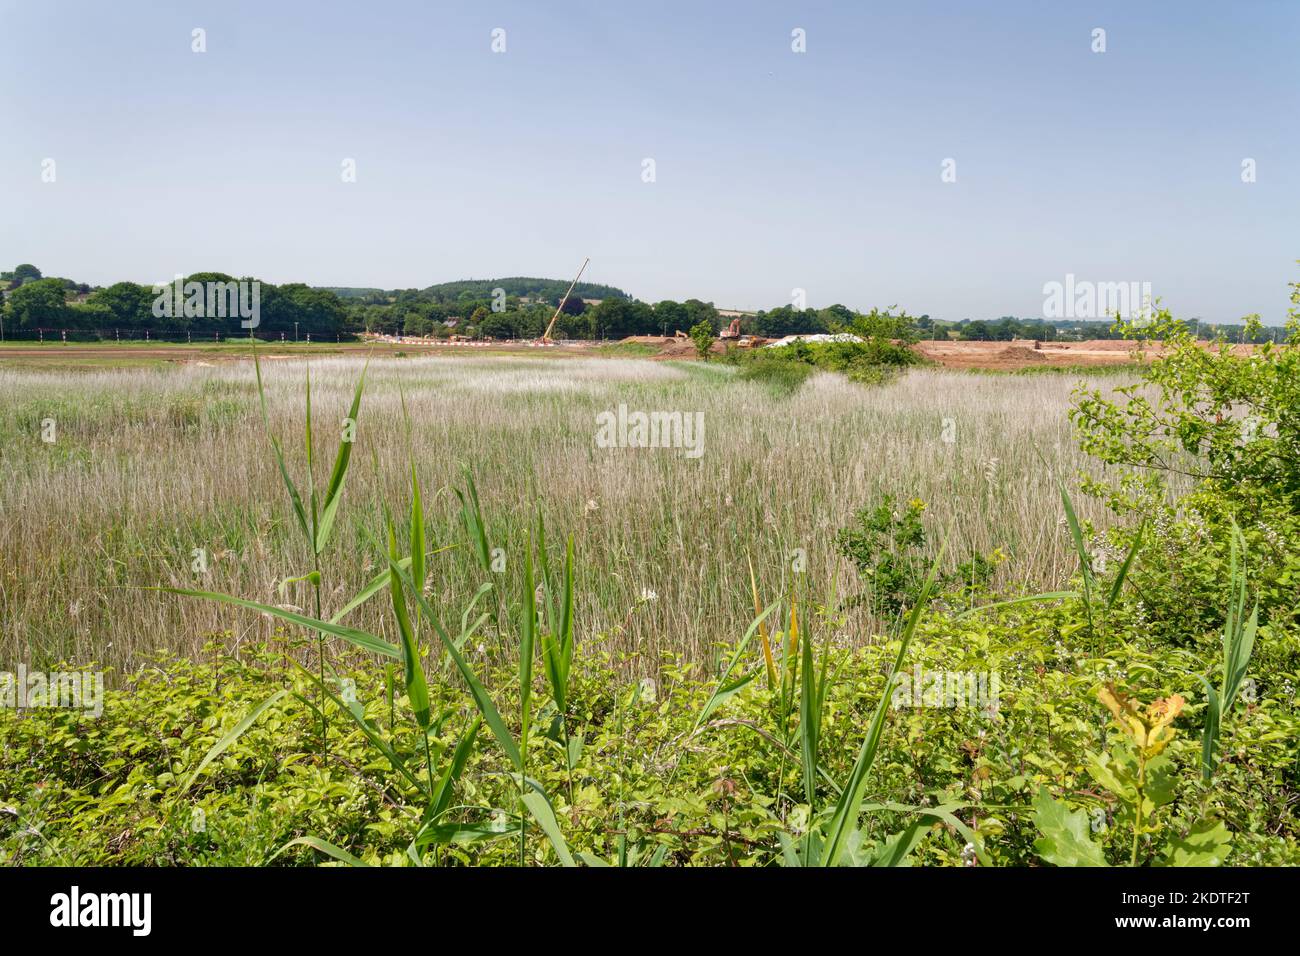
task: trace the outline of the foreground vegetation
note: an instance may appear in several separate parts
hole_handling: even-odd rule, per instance
[[[689,648],[667,636],[651,661],[615,627],[587,629],[599,584],[585,577],[579,521],[548,505],[546,480],[530,486],[507,546],[469,468],[431,511],[411,406],[398,392],[394,480],[351,527],[364,570],[358,588],[339,588],[330,544],[343,531],[350,472],[360,466],[348,425],[364,430],[370,369],[358,374],[333,462],[322,462],[308,406],[303,458],[288,455],[259,381],[255,394],[272,438],[274,478],[292,503],[281,531],[300,548],[270,601],[186,580],[132,598],[140,609],[201,605],[276,628],[263,640],[219,631],[191,661],[164,654],[133,670],[97,721],[70,711],[1,712],[0,829],[11,862],[530,864],[900,865],[1240,865],[1300,863],[1294,806],[1300,777],[1296,705],[1300,516],[1299,346],[1205,352],[1166,315],[1150,330],[1170,347],[1139,384],[1077,390],[1071,413],[1082,449],[1105,466],[1085,475],[1082,490],[1116,516],[1103,532],[1084,519],[1057,451],[1034,447],[1068,556],[1050,591],[998,577],[1007,553],[978,548],[897,485],[796,549],[730,531],[728,591],[749,605],[742,624]],[[705,365],[682,373],[720,388],[774,389],[796,403],[818,383],[735,382],[735,369]],[[645,586],[627,618],[661,596]],[[1054,388],[1052,379],[1014,380],[1020,388]]]

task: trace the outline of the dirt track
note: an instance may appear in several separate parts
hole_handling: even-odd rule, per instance
[[[925,357],[947,367],[1008,370],[1046,366],[1104,366],[1130,364],[1153,356],[1158,350],[1150,347],[1138,352],[1139,343],[1114,340],[1093,340],[1078,342],[1035,342],[1031,340],[1018,340],[1009,342],[920,342],[915,349]]]
[[[94,362],[99,365],[113,360],[124,361],[141,360],[179,363],[241,361],[251,358],[249,347],[240,345],[200,346],[135,346],[51,343],[41,346],[0,346],[0,368],[7,363],[25,364]],[[283,346],[274,344],[258,345],[259,356],[264,359],[278,359],[350,354],[365,354],[376,350],[389,354],[507,354],[545,356],[584,353],[597,343],[569,343],[545,347],[506,342],[492,343],[421,344],[356,343]]]
[[[1122,340],[1089,340],[1078,342],[1035,342],[1031,340],[1017,340],[1010,342],[920,342],[914,348],[924,356],[946,367],[1003,370],[1013,370],[1036,367],[1112,366],[1145,362],[1162,356],[1166,351],[1162,345]],[[1248,355],[1254,347],[1249,345],[1235,345],[1230,347],[1235,355]],[[1201,343],[1205,347],[1210,348],[1210,343]]]

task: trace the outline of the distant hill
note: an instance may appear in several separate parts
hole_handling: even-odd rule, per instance
[[[490,298],[497,287],[503,289],[507,296],[526,297],[557,303],[568,288],[570,280],[551,279],[532,277],[508,277],[493,279],[470,279],[436,284],[425,289],[421,292],[439,301],[454,301],[462,298],[475,300]],[[584,282],[580,282],[575,286],[573,294],[585,299],[632,298],[626,292],[613,286]]]
[[[569,287],[569,280],[534,277],[508,277],[491,279],[469,279],[440,283],[418,290],[388,290],[366,287],[316,287],[331,292],[345,300],[365,300],[374,304],[401,299],[408,300],[414,295],[418,300],[446,303],[461,301],[481,301],[491,299],[495,289],[502,288],[509,297],[524,297],[556,305]],[[629,294],[616,287],[594,283],[580,282],[575,286],[573,294],[584,299],[632,298]]]
[[[379,297],[385,297],[388,293],[384,290],[377,288],[351,287],[314,287],[322,291],[332,292],[340,298],[345,299]]]

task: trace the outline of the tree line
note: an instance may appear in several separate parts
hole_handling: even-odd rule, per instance
[[[580,282],[566,301],[567,281],[524,277],[455,281],[418,289],[394,290],[259,283],[259,320],[254,333],[265,338],[312,335],[321,338],[351,337],[363,332],[402,336],[531,339],[540,337],[563,301],[552,335],[565,339],[614,340],[636,335],[669,336],[705,326],[715,335],[734,317],[697,298],[646,303],[613,286]],[[159,310],[156,287],[125,281],[102,287],[44,275],[32,264],[22,264],[0,275],[4,298],[0,311],[0,331],[17,338],[44,329],[83,335],[173,333],[248,335],[239,315],[187,314],[183,309]],[[1008,341],[1016,338],[1048,341],[1121,338],[1115,321],[1046,320],[1004,316],[994,320],[941,321],[924,315],[906,316],[896,337],[929,340]],[[885,315],[893,312],[862,313],[840,304],[818,309],[783,306],[739,315],[742,334],[770,337],[848,332],[866,315]],[[1218,325],[1188,320],[1188,331],[1202,339],[1265,340],[1276,338],[1280,330],[1269,327],[1248,334],[1241,325]],[[258,281],[215,272],[186,275],[181,283],[218,284]]]
[[[215,315],[206,309],[194,316],[183,307],[160,307],[160,293],[154,286],[125,281],[98,288],[64,279],[44,276],[34,266],[24,265],[0,276],[8,284],[0,317],[10,336],[41,330],[106,333],[184,332],[227,335],[248,334],[239,314]],[[239,279],[223,273],[203,272],[181,278],[182,289],[195,282],[206,288],[209,283],[220,284],[257,283],[257,335],[277,337],[281,334],[310,334],[332,337],[350,333],[348,312],[337,295],[299,283],[276,285],[249,278]]]

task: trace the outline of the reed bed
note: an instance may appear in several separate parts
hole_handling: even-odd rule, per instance
[[[841,593],[857,587],[855,569],[835,551],[835,532],[884,494],[925,500],[935,543],[947,532],[949,562],[1001,550],[995,586],[1002,593],[1056,588],[1078,564],[1062,515],[1058,480],[1096,467],[1073,446],[1067,414],[1074,379],[1064,376],[1001,376],[916,368],[881,386],[864,387],[819,373],[786,398],[759,382],[739,381],[730,367],[610,358],[416,357],[371,360],[340,520],[319,563],[327,617],[386,566],[370,542],[383,530],[382,501],[403,501],[411,486],[401,398],[410,416],[411,443],[426,497],[429,548],[466,545],[452,486],[471,468],[489,525],[487,537],[507,561],[520,560],[540,506],[548,525],[574,535],[578,641],[636,659],[651,674],[666,653],[712,664],[721,642],[734,642],[754,618],[749,561],[764,595],[784,593],[797,564],[817,583],[839,578]],[[195,587],[311,611],[308,584],[282,582],[312,570],[262,427],[252,363],[223,362],[152,369],[73,371],[0,370],[0,663],[74,661],[132,670],[157,649],[196,657],[210,635],[223,634],[228,647],[268,638],[276,624],[262,615],[145,590],[160,586]],[[621,404],[632,410],[703,413],[703,454],[689,459],[677,448],[597,448],[595,416]],[[337,356],[310,362],[318,483],[325,480],[364,360]],[[263,362],[270,426],[285,439],[285,464],[298,481],[307,473],[302,443],[306,362],[296,358]],[[457,614],[479,583],[470,560],[430,560],[428,600]],[[381,601],[357,610],[355,625],[397,641]],[[858,610],[849,616],[844,642],[867,640],[879,624]],[[1098,503],[1076,496],[1081,519],[1106,524]],[[43,423],[53,419],[54,442],[42,441]]]

